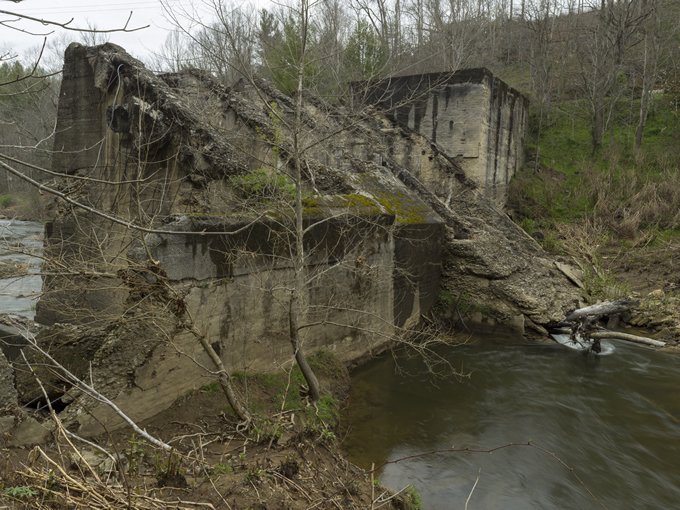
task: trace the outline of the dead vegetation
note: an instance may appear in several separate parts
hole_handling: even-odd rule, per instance
[[[139,509],[194,508],[235,509],[258,508],[295,510],[299,509],[362,508],[408,509],[416,507],[411,493],[404,492],[395,497],[383,489],[376,490],[362,470],[346,461],[339,452],[336,436],[339,402],[348,394],[349,382],[348,371],[327,352],[312,359],[327,395],[315,407],[309,404],[299,385],[300,376],[294,372],[254,376],[238,375],[238,389],[248,395],[255,421],[249,433],[236,432],[237,418],[229,411],[226,399],[214,383],[179,399],[170,409],[139,425],[174,448],[169,452],[156,448],[127,430],[94,438],[92,445],[83,445],[56,431],[57,440],[49,445],[27,449],[3,449],[4,465],[2,476],[4,502],[8,507],[53,509],[130,508]]]
[[[678,298],[680,283],[677,274],[680,249],[680,156],[673,146],[658,146],[629,151],[616,143],[602,150],[597,159],[585,158],[570,172],[542,166],[536,174],[526,170],[517,176],[510,189],[510,206],[514,212],[514,218],[528,233],[537,237],[547,251],[575,257],[583,270],[585,294],[592,303],[631,296],[642,299],[642,307],[625,318],[626,327],[642,327],[674,346],[680,336]]]

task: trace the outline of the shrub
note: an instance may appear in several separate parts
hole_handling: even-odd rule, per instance
[[[603,268],[599,258],[595,257],[593,265],[586,266],[583,271],[585,292],[594,299],[600,299],[604,301],[620,299],[628,296],[631,292],[630,285],[617,282],[616,278],[610,271]]]
[[[5,195],[0,196],[0,206],[4,208],[6,208],[15,205],[17,202],[16,198],[12,195],[7,194]]]
[[[405,497],[407,506],[409,510],[422,510],[423,506],[422,498],[417,490],[412,486],[410,486]]]
[[[17,486],[3,489],[2,494],[4,496],[20,499],[33,497],[33,496],[37,495],[37,492],[33,490],[31,486]]]

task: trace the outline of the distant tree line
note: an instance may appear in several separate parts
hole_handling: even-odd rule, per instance
[[[177,27],[152,59],[157,69],[176,71],[188,66],[209,69],[228,85],[255,71],[272,81],[287,94],[295,89],[296,63],[300,61],[304,32],[306,63],[303,85],[327,96],[339,95],[348,82],[389,76],[452,71],[463,68],[484,67],[530,96],[537,109],[537,128],[539,140],[542,126],[550,121],[553,103],[566,98],[582,99],[591,124],[593,152],[599,148],[619,117],[627,114],[633,127],[635,147],[641,144],[653,90],[677,67],[680,43],[677,20],[680,8],[673,0],[604,0],[587,3],[582,0],[492,0],[353,0],[349,3],[338,0],[326,0],[315,3],[309,26],[299,27],[299,17],[290,6],[256,10],[253,4],[222,4],[207,2],[203,5],[213,12],[210,23],[188,11],[165,10]],[[633,122],[626,100],[640,100]]]
[[[145,58],[147,65],[155,71],[172,72],[188,68],[207,69],[228,86],[257,73],[288,95],[298,88],[299,64],[304,61],[301,85],[335,101],[344,95],[351,81],[483,67],[529,96],[535,108],[534,131],[538,147],[542,129],[551,122],[555,103],[564,99],[581,99],[583,115],[590,119],[593,154],[613,132],[614,126],[625,122],[637,148],[641,144],[655,88],[679,93],[677,67],[680,50],[678,27],[679,4],[672,0],[506,0],[322,0],[308,5],[310,16],[299,16],[301,3],[257,9],[255,4],[201,0],[186,8],[164,3],[165,15],[175,26],[159,49]],[[59,60],[71,39],[51,36],[43,52],[36,51],[20,60],[8,49],[0,51],[0,149],[39,166],[48,165],[60,77],[42,77],[60,68]],[[75,34],[83,44],[94,45],[107,41],[110,34],[94,32]],[[0,187],[11,189],[8,177],[0,180]],[[310,20],[303,27],[300,19]],[[37,59],[40,67],[32,70]]]

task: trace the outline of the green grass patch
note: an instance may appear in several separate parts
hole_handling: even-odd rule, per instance
[[[413,486],[409,486],[405,499],[408,506],[408,510],[423,510],[423,502],[421,497],[418,491]]]
[[[591,297],[594,303],[597,299],[604,301],[621,299],[630,295],[632,290],[629,284],[618,282],[614,274],[604,268],[599,258],[597,256],[593,265],[584,267],[583,276],[585,288],[584,289],[585,293]]]
[[[333,352],[321,349],[308,358],[308,362],[313,371],[318,375],[323,375],[335,379],[342,377],[345,372],[345,369],[342,363],[338,360],[336,355]]]
[[[636,151],[632,147],[640,99],[618,101],[614,109],[613,129],[607,131],[601,148],[593,154],[591,130],[587,105],[584,101],[564,101],[553,105],[549,121],[544,120],[539,148],[536,144],[537,131],[537,114],[534,106],[525,167],[515,175],[510,187],[508,206],[514,211],[516,220],[530,235],[539,229],[547,236],[541,242],[546,250],[556,252],[561,251],[560,238],[550,238],[548,231],[553,230],[556,223],[570,223],[593,219],[623,239],[635,239],[642,230],[656,229],[660,232],[676,231],[680,225],[680,152],[677,147],[680,136],[679,119],[668,106],[666,97],[655,97],[652,103],[642,147]],[[540,155],[539,166],[535,165],[537,150]]]
[[[5,496],[18,499],[30,498],[36,496],[38,493],[30,486],[16,486],[2,489],[2,495]]]

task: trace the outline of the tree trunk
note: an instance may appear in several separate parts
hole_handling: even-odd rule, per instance
[[[249,411],[241,403],[234,389],[229,375],[221,359],[207,340],[206,336],[202,334],[193,327],[191,330],[192,334],[198,339],[201,345],[211,359],[214,365],[218,370],[218,374],[219,382],[226,397],[230,405],[239,418],[243,421],[246,427],[251,423],[251,417]]]
[[[544,104],[542,100],[539,116],[539,123],[537,135],[535,160],[534,167],[534,176],[538,173],[540,162],[540,144],[541,134],[543,119],[543,108]]]
[[[295,121],[293,137],[294,150],[293,155],[294,162],[295,204],[295,250],[293,256],[293,263],[295,275],[295,282],[291,294],[289,310],[289,331],[290,339],[296,360],[308,385],[310,399],[314,403],[320,399],[320,393],[318,381],[307,361],[301,345],[299,333],[300,297],[305,285],[304,265],[305,261],[303,237],[304,233],[302,199],[302,180],[300,138],[300,131],[302,127],[302,107],[303,77],[305,64],[308,20],[308,7],[307,0],[303,0],[301,12],[302,42],[301,58],[298,67],[298,79],[296,100]]]
[[[639,120],[635,133],[634,144],[634,149],[637,149],[641,146],[649,110],[650,98],[652,91],[654,76],[654,69],[650,69],[651,66],[648,63],[648,34],[645,34],[644,60],[643,71],[643,81]]]
[[[594,156],[597,149],[601,147],[602,143],[603,114],[604,108],[604,92],[599,90],[596,93],[592,123],[592,139],[593,143],[592,154]]]
[[[608,332],[599,332],[591,333],[590,337],[597,340],[602,339],[608,339],[612,338],[616,339],[620,339],[637,343],[639,343],[656,347],[662,347],[667,346],[665,342],[660,341],[634,335],[623,333],[607,331]]]
[[[298,319],[299,315],[298,307],[299,301],[299,297],[294,289],[291,298],[289,313],[290,329],[290,339],[295,355],[296,361],[308,385],[309,391],[309,396],[312,403],[318,402],[320,398],[320,390],[318,380],[308,363],[300,344]]]
[[[590,306],[576,310],[568,315],[565,320],[570,322],[580,318],[591,316],[599,316],[616,314],[624,312],[637,307],[641,302],[638,300],[626,298],[614,301],[609,301],[595,305]]]
[[[310,399],[314,403],[320,399],[320,392],[317,378],[308,363],[300,342],[299,331],[299,311],[300,295],[304,286],[304,246],[303,239],[304,233],[302,201],[301,157],[298,148],[299,138],[297,132],[294,139],[295,149],[295,182],[296,186],[295,221],[295,248],[294,259],[295,285],[291,293],[289,312],[289,331],[290,339],[296,360],[308,385]],[[297,121],[301,120],[300,115],[301,109],[302,91],[301,74],[299,91],[297,99],[298,103],[296,113]],[[297,122],[296,129],[301,125]]]

